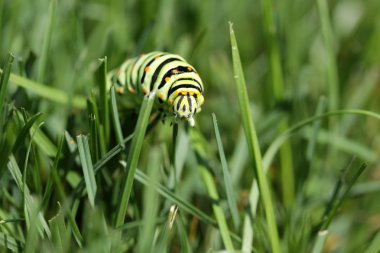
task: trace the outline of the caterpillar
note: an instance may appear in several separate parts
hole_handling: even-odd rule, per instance
[[[127,59],[119,68],[111,71],[108,75],[109,85],[113,84],[116,88],[117,93],[122,94],[128,93],[140,96],[154,95],[159,105],[162,109],[172,113],[174,117],[188,122],[192,128],[195,124],[194,119],[194,115],[200,112],[204,101],[203,92],[204,90],[202,81],[195,68],[179,55],[158,51],[140,55],[134,58]]]

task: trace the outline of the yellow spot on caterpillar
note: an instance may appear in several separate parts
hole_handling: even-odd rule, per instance
[[[194,94],[193,90],[192,92],[191,90],[189,93],[190,96],[193,96]]]
[[[148,71],[149,73],[150,68],[151,67],[147,66],[144,71],[147,73]]]
[[[182,95],[184,96],[188,93],[186,91],[182,91],[181,94]]]
[[[192,68],[191,67],[187,67],[188,71],[192,71]]]
[[[175,91],[174,96],[177,97],[179,93],[178,91]]]
[[[168,104],[171,105],[173,104],[173,101],[172,100],[168,100]]]
[[[160,92],[159,97],[162,101],[163,99],[164,96],[163,95],[165,94],[161,93]]]
[[[117,93],[119,94],[123,94],[124,93],[124,89],[121,87],[117,87]]]
[[[167,82],[170,80],[170,77],[167,77],[164,79],[166,83]]]
[[[173,70],[172,71],[173,74],[178,74],[180,72],[176,69],[175,69]]]
[[[145,94],[149,93],[148,92],[148,91],[145,87],[143,90],[144,95]]]
[[[160,56],[156,56],[154,59],[156,60],[160,58]]]
[[[129,87],[129,91],[133,94],[135,93],[135,90],[131,87]]]

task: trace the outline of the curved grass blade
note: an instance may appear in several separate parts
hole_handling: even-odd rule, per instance
[[[95,205],[95,199],[97,187],[95,177],[89,146],[87,136],[82,135],[78,135],[77,138],[77,142],[79,153],[81,163],[87,190],[89,200],[92,207],[96,206]]]
[[[282,144],[289,138],[298,131],[304,127],[318,120],[326,118],[333,116],[338,116],[350,114],[355,115],[368,116],[380,120],[380,114],[370,111],[354,109],[349,110],[340,110],[326,113],[312,117],[306,119],[296,124],[291,127],[286,131],[275,139],[268,148],[263,157],[263,166],[266,172],[269,167],[275,155]]]

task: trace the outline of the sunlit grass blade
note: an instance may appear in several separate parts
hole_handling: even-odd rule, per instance
[[[81,163],[85,181],[89,200],[92,207],[96,206],[95,205],[95,199],[97,188],[97,186],[94,171],[89,148],[88,139],[86,136],[81,135],[77,136],[77,142]]]
[[[260,197],[264,206],[268,227],[268,231],[272,252],[276,253],[280,252],[280,245],[279,238],[274,211],[274,209],[271,197],[269,184],[267,180],[263,166],[260,148],[250,109],[248,96],[239,54],[236,40],[232,26],[230,22],[230,31],[233,63],[236,88],[242,118],[243,126],[251,159],[254,164],[254,171],[260,192]]]
[[[134,179],[135,174],[139,158],[145,134],[148,124],[149,118],[154,102],[155,96],[155,92],[150,92],[152,93],[145,97],[141,106],[131,145],[128,155],[127,164],[127,172],[124,176],[123,174],[121,190],[120,203],[118,208],[115,222],[115,226],[117,227],[121,226],[124,222],[127,209]]]
[[[57,147],[41,129],[38,129],[36,124],[37,123],[33,124],[30,130],[30,134],[31,133],[35,131],[35,135],[33,139],[33,140],[35,143],[40,149],[42,151],[47,155],[50,157],[55,157],[55,156],[57,152]]]
[[[56,15],[55,13],[57,4],[57,0],[51,0],[49,5],[48,16],[48,20],[47,20],[45,33],[43,38],[42,49],[40,54],[39,61],[37,76],[37,81],[39,82],[43,82],[45,77],[45,74],[47,66],[47,60],[48,58],[52,35],[54,23],[54,19]]]
[[[97,85],[99,89],[99,122],[101,126],[100,129],[102,129],[105,145],[107,148],[110,134],[109,121],[109,110],[108,101],[107,94],[108,96],[107,83],[107,57],[103,57],[105,58],[100,59],[100,65],[97,70],[95,74],[95,79],[97,83]]]
[[[218,126],[216,117],[214,113],[213,112],[212,116],[214,127],[215,134],[218,146],[221,163],[222,164],[223,174],[225,189],[227,197],[228,204],[233,220],[236,230],[240,225],[240,220],[236,203],[235,193],[234,193],[232,184],[231,177],[224,152]]]
[[[11,73],[9,79],[10,83],[16,84],[18,86],[30,91],[39,96],[59,104],[68,105],[71,101],[73,106],[79,109],[84,109],[86,106],[86,101],[85,97],[78,95],[75,96],[71,99],[67,93],[62,90],[55,88],[33,81],[21,76]],[[0,74],[4,71],[0,69]]]

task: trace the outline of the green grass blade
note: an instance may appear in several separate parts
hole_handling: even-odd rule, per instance
[[[215,183],[211,174],[206,167],[200,164],[199,163],[198,167],[204,184],[206,188],[207,192],[209,196],[213,201],[212,207],[219,229],[219,231],[222,237],[223,242],[225,247],[227,251],[233,252],[235,251],[230,235],[230,231],[229,231],[225,215],[224,216],[223,210],[219,204],[219,198]]]
[[[40,119],[42,115],[41,113],[37,113],[37,114],[28,119],[28,120],[23,127],[19,133],[15,142],[12,149],[12,153],[17,153],[17,151],[21,148],[23,143],[25,140],[25,139],[29,134],[33,125],[34,125],[36,121]]]
[[[27,225],[28,228],[30,224],[30,216],[27,214],[30,214],[32,209],[31,205],[33,200],[28,187],[23,185],[23,179],[20,168],[19,167],[15,158],[12,154],[7,165],[8,169],[17,185],[20,191],[24,194],[25,206],[25,218]],[[51,234],[50,229],[49,229],[46,221],[43,216],[41,212],[38,213],[37,220],[38,231],[42,237],[44,229],[45,231],[49,238],[50,238]]]
[[[124,139],[121,128],[120,120],[118,112],[116,97],[115,87],[113,85],[110,90],[111,100],[111,105],[112,111],[111,109],[113,124],[115,129],[116,137],[117,142],[124,147],[123,140]]]
[[[115,226],[117,227],[121,226],[124,222],[125,217],[130,196],[134,179],[134,177],[144,138],[145,134],[148,124],[149,118],[154,102],[155,96],[155,92],[151,92],[150,96],[145,96],[142,104],[140,110],[135,130],[127,160],[127,174],[123,175],[122,184],[120,203],[118,208],[116,217]]]
[[[61,156],[64,140],[64,135],[62,135],[59,142],[57,153],[50,171],[50,176],[46,186],[43,201],[43,206],[44,206],[48,205],[53,189],[53,185],[54,185],[60,200],[62,201],[62,202],[66,200],[66,195],[61,180],[59,179],[58,170],[58,164],[61,158]]]
[[[378,253],[380,250],[380,232],[378,231],[368,247],[366,249],[364,252],[365,253]]]
[[[0,232],[0,246],[4,247],[3,248],[11,250],[13,252],[22,252],[23,247],[24,247],[23,243],[11,236],[2,232]]]
[[[318,133],[320,129],[321,122],[320,121],[316,121],[313,123],[312,130],[312,131],[310,135],[306,151],[306,156],[309,162],[311,162],[315,149],[316,138]],[[322,96],[319,100],[315,115],[321,115],[325,110],[325,98],[323,97]]]
[[[306,119],[294,125],[275,139],[268,148],[263,157],[263,166],[266,171],[268,169],[276,153],[279,149],[282,144],[289,138],[298,131],[304,127],[318,120],[334,116],[350,115],[359,115],[363,116],[372,117],[380,121],[380,114],[371,111],[352,109],[350,110],[340,110],[326,113],[312,117]]]
[[[107,57],[103,57],[105,58],[99,59],[101,63],[95,74],[95,79],[99,88],[99,99],[100,103],[99,108],[99,121],[103,130],[103,135],[105,139],[105,145],[108,146],[108,142],[110,133],[109,124],[109,109],[107,95],[108,95],[107,84]]]
[[[317,238],[312,250],[312,253],[321,253],[323,252],[323,248],[328,235],[328,231],[326,230],[322,230],[324,231],[319,231],[318,234]]]
[[[55,13],[57,2],[57,0],[51,0],[49,5],[48,16],[47,26],[45,32],[44,39],[43,37],[42,51],[40,54],[39,64],[38,67],[37,80],[38,82],[42,82],[44,81],[47,64],[48,54],[49,56],[49,51],[52,35],[53,30]]]
[[[280,55],[280,47],[277,38],[276,25],[274,19],[275,12],[271,0],[261,0],[262,13],[263,17],[263,24],[266,37],[266,41],[268,45],[269,63],[270,73],[274,99],[276,104],[281,103],[284,99],[284,79],[282,71]],[[281,148],[280,152],[281,170],[281,190],[284,206],[289,209],[292,205],[294,201],[295,187],[295,183],[293,167],[293,162],[291,145],[289,142],[285,142]],[[285,117],[280,123],[278,131],[280,134],[288,129],[288,123]]]
[[[31,127],[30,131],[31,133],[35,131],[36,131],[35,135],[33,141],[34,139],[35,144],[47,155],[50,157],[55,157],[55,156],[57,152],[57,148],[55,145],[43,131],[37,127],[36,123]]]
[[[3,67],[4,71],[5,72],[1,72],[0,81],[0,132],[3,133],[3,127],[4,123],[3,120],[5,119],[4,115],[5,109],[4,107],[5,103],[5,99],[7,92],[8,87],[8,83],[14,57],[12,54],[9,54],[6,62]]]
[[[256,178],[260,192],[260,196],[262,200],[267,220],[269,237],[272,250],[273,253],[277,253],[280,252],[280,245],[276,222],[273,205],[270,192],[270,188],[263,168],[261,153],[258,140],[252,118],[249,105],[249,101],[245,82],[236,40],[232,26],[230,22],[230,31],[232,51],[232,55],[235,79],[236,89],[237,92],[244,130],[246,137],[249,151],[251,159],[254,164]]]
[[[326,214],[324,217],[324,221],[321,226],[321,231],[328,229],[329,226],[332,220],[332,219],[343,202],[347,197],[350,191],[354,184],[358,179],[365,169],[366,169],[367,165],[366,163],[362,163],[354,172],[352,178],[346,178],[348,177],[348,173],[350,168],[348,168],[346,174],[345,172],[340,180],[339,179],[337,190],[337,194],[339,194],[339,184],[343,185],[345,183],[346,185],[343,193],[339,195],[335,198],[335,192],[332,199],[331,207],[326,210]]]
[[[83,109],[86,108],[86,100],[83,96],[77,95],[70,99],[67,93],[62,90],[55,88],[36,82],[15,74],[11,74],[9,79],[11,83],[18,85],[18,86],[30,91],[39,96],[59,104],[68,105],[71,101],[73,106],[79,109]],[[0,74],[2,71],[0,68]]]
[[[85,181],[89,200],[92,207],[96,206],[95,205],[95,199],[97,187],[96,182],[91,156],[87,137],[82,135],[78,135],[77,138],[77,142],[79,153],[80,158]]]
[[[227,198],[229,209],[231,213],[235,227],[236,230],[240,225],[240,220],[236,203],[235,192],[234,194],[231,178],[230,172],[228,167],[226,158],[224,152],[218,126],[216,117],[214,113],[212,113],[212,119],[213,121],[215,134],[218,146],[219,153],[223,171],[223,175],[225,187]]]
[[[151,186],[155,188],[156,191],[166,199],[170,200],[171,201],[177,205],[182,210],[188,213],[193,215],[203,221],[207,223],[215,226],[216,225],[216,221],[211,217],[199,209],[189,203],[185,201],[179,196],[175,194],[167,188],[158,183],[154,181],[141,171],[138,168],[136,171],[135,178],[137,181],[147,186]]]
[[[152,248],[154,237],[155,228],[158,217],[159,198],[157,193],[153,187],[150,185],[145,187],[143,195],[143,214],[142,218],[144,222],[144,226],[140,230],[137,245],[137,252],[150,252]],[[159,150],[155,148],[151,150],[150,156],[150,160],[148,164],[148,173],[149,177],[153,180],[157,180],[161,161]]]
[[[326,54],[327,60],[326,64],[327,78],[328,90],[329,96],[328,107],[329,111],[337,110],[339,107],[339,80],[335,55],[333,36],[333,32],[329,15],[329,10],[327,0],[317,0],[318,5],[319,13],[322,30],[322,34],[324,42],[326,49]]]
[[[52,242],[54,246],[54,250],[55,252],[64,253],[66,248],[68,248],[70,235],[65,223],[63,214],[62,214],[60,202],[57,202],[58,206],[58,211],[56,215],[52,218],[49,221],[49,225],[52,232]]]

